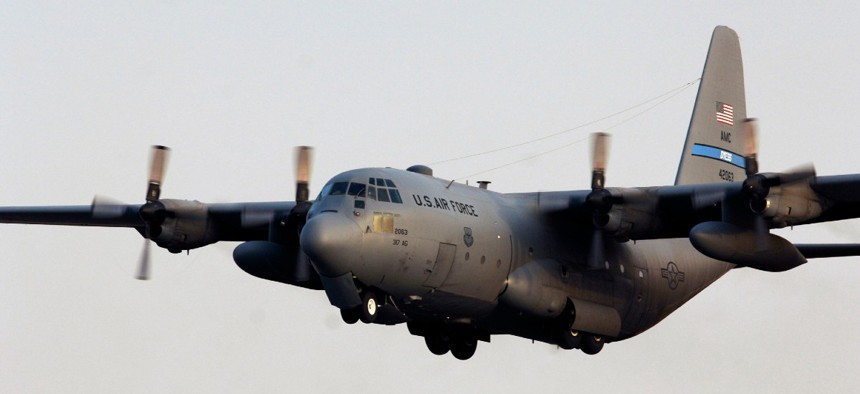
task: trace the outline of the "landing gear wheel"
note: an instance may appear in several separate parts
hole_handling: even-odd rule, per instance
[[[467,335],[469,334],[455,337],[451,344],[451,352],[454,357],[460,360],[467,360],[473,356],[476,350],[477,344],[477,338],[473,335]]]
[[[347,309],[340,309],[341,316],[344,322],[348,324],[355,324],[360,318],[360,312],[359,308],[351,308]]]
[[[602,349],[604,345],[604,338],[598,335],[588,334],[589,335],[584,335],[581,344],[581,350],[585,353],[589,355],[593,355],[599,353]]]
[[[430,352],[436,355],[443,355],[447,353],[451,350],[451,343],[450,338],[443,334],[436,334],[432,335],[424,336],[426,345]]]
[[[559,338],[558,345],[562,348],[568,350],[579,348],[583,337],[582,333],[573,328],[574,314],[571,312],[565,312],[560,317],[558,321],[558,328],[557,330]]]
[[[366,290],[362,296],[362,305],[360,306],[359,315],[361,321],[365,323],[373,323],[376,319],[378,315],[379,309],[378,311],[379,303],[376,294],[371,290]]]

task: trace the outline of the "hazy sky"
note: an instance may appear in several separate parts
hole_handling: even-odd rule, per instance
[[[748,114],[761,119],[761,169],[774,171],[813,161],[821,175],[860,172],[856,114],[860,105],[860,9],[856,2],[795,6],[779,2],[734,1],[618,4],[571,2],[512,3],[504,2],[10,2],[0,9],[0,205],[88,204],[96,193],[134,204],[145,200],[148,146],[158,143],[174,148],[162,196],[211,202],[286,200],[293,198],[292,146],[316,146],[312,195],[333,175],[352,168],[438,162],[569,129],[632,106],[691,81],[700,76],[713,27],[723,23],[739,32],[744,57]],[[405,326],[345,325],[324,294],[257,279],[242,272],[232,261],[233,244],[222,243],[179,256],[156,250],[150,282],[132,279],[142,242],[134,230],[0,225],[0,392],[273,392],[296,391],[533,392],[590,391],[717,392],[856,391],[860,383],[856,368],[860,358],[860,258],[819,260],[783,274],[734,270],[650,331],[628,341],[610,344],[597,357],[511,336],[492,337],[468,363],[429,354],[421,338],[409,335]],[[615,127],[607,181],[612,187],[672,184],[696,91],[696,85],[632,121]],[[476,177],[493,181],[491,188],[503,192],[582,189],[589,186],[587,144],[579,143],[545,156]],[[612,125],[609,121],[505,153],[434,165],[438,177],[459,178],[568,144]],[[860,222],[852,221],[780,232],[796,242],[860,242]]]

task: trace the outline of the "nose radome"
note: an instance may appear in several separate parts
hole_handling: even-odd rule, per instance
[[[361,232],[357,225],[352,221],[338,213],[330,212],[325,212],[315,216],[305,224],[301,234],[300,241],[303,252],[309,256],[318,273],[327,277],[336,277],[351,271],[352,263],[360,253],[361,239]]]

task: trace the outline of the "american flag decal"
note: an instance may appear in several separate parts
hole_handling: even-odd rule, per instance
[[[716,102],[716,121],[720,123],[725,124],[729,126],[733,126],[733,107],[729,104],[722,102]]]

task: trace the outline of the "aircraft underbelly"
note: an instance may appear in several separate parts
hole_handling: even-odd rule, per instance
[[[694,249],[687,239],[673,239],[669,240],[630,242],[623,244],[619,251],[619,260],[631,262],[632,267],[617,277],[617,283],[629,282],[629,305],[623,318],[624,326],[622,331],[625,337],[633,336],[648,329],[676,310],[686,302],[735,266],[734,265],[706,257]]]

